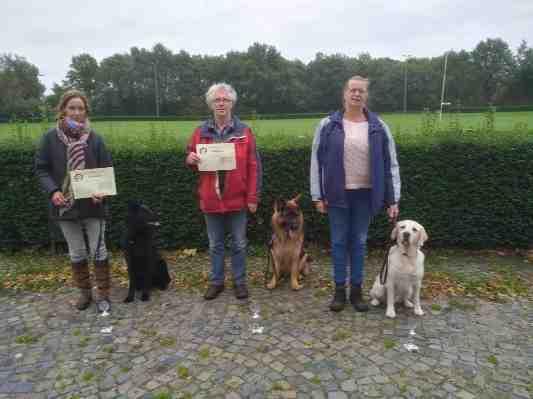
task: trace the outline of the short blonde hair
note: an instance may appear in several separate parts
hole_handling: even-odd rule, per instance
[[[205,94],[205,101],[209,108],[212,108],[212,105],[215,99],[216,92],[220,90],[224,90],[228,95],[234,105],[237,100],[237,94],[234,88],[230,85],[224,82],[220,82],[212,85],[208,89]]]

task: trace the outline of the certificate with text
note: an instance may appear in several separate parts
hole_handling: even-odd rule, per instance
[[[70,175],[73,193],[75,199],[89,198],[95,195],[108,196],[117,195],[116,188],[114,169],[112,166],[107,168],[101,168],[87,169],[71,171]]]
[[[236,169],[236,164],[235,147],[234,143],[215,143],[211,144],[197,144],[196,148],[196,152],[200,158],[200,162],[198,165],[198,171],[207,171],[232,170]]]

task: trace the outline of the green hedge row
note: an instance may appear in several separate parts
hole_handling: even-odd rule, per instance
[[[488,248],[496,246],[528,247],[533,241],[533,132],[470,133],[466,135],[452,132],[439,132],[432,135],[400,134],[397,141],[402,180],[401,218],[415,219],[426,226],[432,246],[455,246],[475,248]],[[126,146],[111,142],[119,194],[111,200],[112,219],[108,236],[112,243],[117,243],[123,230],[127,199],[141,199],[160,214],[162,223],[160,234],[162,245],[169,247],[205,247],[207,242],[203,219],[197,207],[195,191],[196,176],[184,166],[183,144],[154,137],[153,141]],[[259,244],[266,242],[270,235],[270,216],[274,199],[303,193],[302,203],[306,218],[307,239],[325,243],[329,240],[326,219],[314,211],[309,195],[309,181],[310,137],[295,143],[288,137],[269,136],[258,141],[264,164],[264,188],[259,212],[250,218],[249,237],[252,242]],[[45,201],[31,172],[34,147],[30,142],[8,144],[0,149],[0,245],[5,246],[17,242],[46,243],[49,238]],[[370,243],[382,243],[388,231],[385,218],[380,216],[373,224],[370,234]]]

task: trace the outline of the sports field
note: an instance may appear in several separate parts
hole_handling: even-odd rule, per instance
[[[153,134],[174,136],[180,141],[187,138],[199,121],[115,121],[92,122],[93,129],[106,136],[115,139],[126,136],[130,139]],[[487,122],[487,115],[480,113],[444,114],[441,123],[437,115],[430,117],[421,113],[393,113],[380,115],[388,124],[392,130],[393,134],[410,134],[423,133],[429,123],[445,128],[455,124],[460,126],[464,129],[482,129]],[[319,119],[288,119],[266,120],[259,120],[247,121],[252,127],[256,135],[265,136],[271,134],[285,134],[297,137],[312,135]],[[502,112],[494,114],[494,129],[498,131],[529,130],[533,129],[533,112]],[[19,136],[32,139],[40,136],[52,123],[13,123],[11,124],[0,124],[0,142]]]

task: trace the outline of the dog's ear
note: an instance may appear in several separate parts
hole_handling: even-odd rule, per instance
[[[391,233],[391,237],[390,235],[391,241],[396,241],[397,239],[398,231],[399,227],[399,223],[396,223],[396,224]]]
[[[418,243],[417,243],[419,248],[423,247],[424,244],[428,239],[429,238],[427,233],[425,229],[422,225],[419,225],[420,229],[420,233],[418,241]]]
[[[300,199],[301,195],[302,194],[298,194],[297,196],[292,199],[288,201],[287,202],[287,206],[292,209],[298,209],[299,207],[297,201]]]
[[[281,200],[278,198],[274,200],[274,204],[273,208],[274,212],[279,213],[281,208]]]

